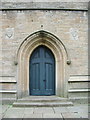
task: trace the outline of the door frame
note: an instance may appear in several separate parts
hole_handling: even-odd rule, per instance
[[[66,97],[68,96],[68,82],[69,74],[69,70],[68,70],[69,68],[67,64],[67,61],[70,60],[67,50],[65,46],[61,40],[59,39],[54,35],[48,32],[44,31],[38,31],[34,33],[27,37],[21,44],[18,49],[17,53],[17,57],[16,59],[18,63],[17,68],[17,76],[16,74],[17,80],[17,98],[21,98],[25,96],[28,96],[29,94],[29,59],[32,53],[35,48],[41,45],[43,45],[49,48],[52,52],[55,58],[55,71],[56,69],[55,74],[56,84],[55,89],[56,87],[55,91],[57,96]]]

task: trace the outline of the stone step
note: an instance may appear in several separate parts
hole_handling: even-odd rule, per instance
[[[19,99],[15,102],[13,104],[14,107],[54,107],[67,106],[71,106],[74,104],[67,98],[63,98],[55,96],[29,96],[21,99]]]
[[[26,98],[22,98],[24,99],[18,99],[17,102],[22,102],[20,103],[25,102],[62,102],[60,101],[66,102],[71,100],[64,98],[28,98],[30,99]]]
[[[12,104],[14,105],[12,106],[17,107],[54,107],[67,106],[73,106],[73,103],[71,102],[50,102],[52,103],[48,102],[43,103],[45,102],[41,103],[43,102],[22,102],[24,103],[20,102],[16,102]]]

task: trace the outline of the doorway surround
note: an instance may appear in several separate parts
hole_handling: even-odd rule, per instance
[[[38,31],[32,34],[25,39],[21,44],[18,49],[17,54],[17,64],[18,62],[17,69],[17,98],[22,98],[26,96],[29,96],[30,92],[29,94],[29,60],[33,51],[34,51],[34,49],[41,45],[45,46],[51,50],[54,55],[55,59],[55,65],[56,63],[55,70],[55,82],[56,80],[55,87],[55,92],[57,96],[63,97],[67,97],[68,95],[68,84],[69,72],[67,62],[69,59],[69,57],[65,46],[59,38],[58,38],[54,35],[48,32],[41,30],[42,31]]]

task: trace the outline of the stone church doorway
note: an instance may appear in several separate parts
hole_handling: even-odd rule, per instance
[[[46,31],[40,30],[42,31],[38,31],[31,34],[23,41],[22,42],[19,47],[17,53],[17,59],[18,63],[17,70],[17,89],[18,87],[17,94],[17,98],[22,98],[26,96],[34,95],[36,93],[33,91],[34,85],[33,87],[31,81],[35,78],[30,77],[30,72],[31,70],[31,74],[33,74],[35,70],[38,71],[37,69],[38,69],[42,68],[45,72],[45,67],[38,67],[38,63],[37,65],[36,62],[38,59],[35,61],[34,59],[35,65],[32,71],[31,69],[33,68],[30,66],[31,63],[32,66],[33,62],[32,60],[30,64],[30,60],[34,58],[32,57],[35,53],[36,57],[38,57],[37,55],[38,53],[38,49],[42,49],[42,51],[41,55],[43,56],[43,50],[44,50],[48,51],[46,52],[47,58],[45,59],[44,66],[46,61],[47,63],[46,65],[46,77],[45,79],[44,75],[41,76],[43,76],[42,81],[40,81],[44,89],[41,89],[40,93],[36,90],[34,91],[37,91],[36,95],[51,95],[53,94],[62,97],[67,97],[68,95],[68,84],[69,72],[67,64],[67,62],[69,59],[68,53],[66,48],[62,41],[57,37],[51,33]],[[47,91],[44,90],[48,88],[46,87],[49,85],[51,85],[51,83],[50,84],[48,83],[47,85],[46,80],[46,78],[50,77],[51,77],[49,82],[53,83],[49,90]],[[34,84],[36,84],[38,87],[39,81],[37,84],[37,82],[39,79],[38,77],[42,77],[38,75],[37,76],[37,81],[34,81],[33,85]],[[53,71],[49,77],[48,73],[48,69],[50,72],[50,69],[52,69],[51,71]],[[40,57],[39,62],[43,60]],[[47,62],[47,61],[51,62],[50,63],[50,64]],[[52,78],[54,78],[56,79],[52,79],[52,82],[51,79]],[[42,94],[42,90],[43,92],[45,94]],[[50,61],[49,59],[48,57],[50,57]],[[36,52],[33,51],[36,50]],[[45,74],[44,72],[42,74]],[[35,73],[37,74],[39,73]],[[35,88],[37,89],[39,88]],[[45,47],[42,47],[43,46]]]
[[[40,96],[43,95],[41,96],[46,95],[55,95],[55,61],[54,56],[50,49],[49,49],[46,47],[42,45],[38,47],[33,51],[33,52],[30,58],[30,63],[29,68],[30,73],[29,76],[30,74],[29,87],[30,95],[38,95]]]

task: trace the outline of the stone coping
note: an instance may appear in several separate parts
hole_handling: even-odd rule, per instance
[[[34,10],[76,10],[83,11],[88,10],[88,2],[77,2],[79,3],[75,2],[53,2],[55,3],[51,2],[1,2],[0,9],[1,10],[20,10],[18,9],[23,10],[31,10],[29,9]]]

